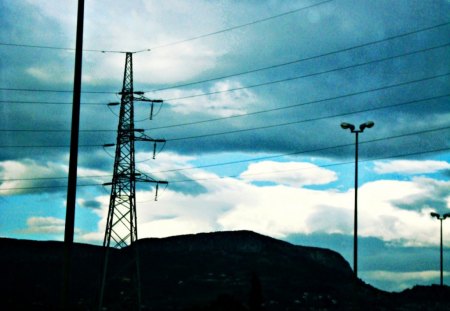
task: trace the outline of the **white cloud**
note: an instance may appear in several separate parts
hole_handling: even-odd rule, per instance
[[[384,286],[383,290],[396,291],[400,291],[405,289],[410,288],[418,284],[425,285],[436,283],[439,279],[440,275],[440,271],[431,270],[419,271],[410,271],[404,272],[390,271],[376,270],[374,271],[360,271],[361,277],[366,281],[375,285],[380,284]],[[449,272],[444,271],[444,277],[448,277],[450,274]]]
[[[99,231],[100,232],[94,232],[82,233],[76,236],[75,238],[77,242],[88,243],[100,245],[102,245],[104,237],[104,230],[103,232]]]
[[[206,71],[211,70],[215,68],[219,59],[222,55],[224,51],[215,51],[212,47],[204,46],[194,43],[186,43],[182,45],[178,45],[168,49],[151,51],[148,56],[144,56],[136,57],[135,66],[135,76],[141,81],[157,84],[166,83],[180,83],[199,76]]]
[[[62,25],[66,25],[66,27],[72,26],[76,25],[76,14],[74,14],[77,10],[77,5],[76,1],[62,2],[57,0],[39,1],[30,0],[26,0],[29,6],[34,7],[34,10],[39,12],[42,17],[46,18],[50,18],[57,21]]]
[[[378,162],[380,161],[375,162],[374,171],[379,174],[387,174],[391,173],[404,174],[422,174],[433,173],[437,172],[441,170],[446,170],[450,169],[450,163],[443,161],[423,160],[425,161],[417,160],[393,160],[395,161]]]
[[[27,228],[21,231],[21,233],[32,234],[56,234],[58,235],[64,233],[65,227],[65,220],[53,217],[31,217],[27,219]]]
[[[42,163],[38,163],[37,161],[28,159],[18,161],[12,160],[0,162],[0,177],[3,181],[0,186],[1,193],[7,195],[20,194],[18,193],[30,192],[24,188],[47,186],[51,188],[58,185],[58,179],[55,180],[45,179],[51,177],[64,177],[67,173],[67,166],[52,162]],[[10,188],[14,188],[11,190],[6,190]]]
[[[202,74],[213,70],[219,63],[220,57],[228,53],[229,48],[227,44],[215,38],[191,41],[162,48],[158,47],[192,37],[204,32],[204,29],[219,29],[223,28],[220,6],[206,2],[198,2],[193,5],[177,1],[167,1],[161,2],[156,5],[145,1],[140,1],[136,6],[130,7],[128,3],[121,1],[96,1],[86,4],[85,21],[86,34],[84,46],[89,49],[132,51],[151,49],[150,52],[135,54],[133,58],[134,80],[150,84],[180,83],[198,77]],[[109,54],[85,53],[85,60],[88,65],[83,68],[83,75],[90,76],[89,83],[96,83],[107,81],[114,77],[116,81],[122,77],[125,58],[123,54]],[[103,9],[108,6],[108,10]],[[124,15],[124,11],[129,13]]]
[[[219,178],[215,174],[199,169],[185,171],[187,178],[193,179],[206,190],[198,193],[182,193],[172,189],[171,185],[164,191],[160,189],[158,202],[154,201],[154,191],[137,191],[139,237],[156,237],[221,230],[236,230],[245,229],[280,238],[297,233],[330,233],[353,234],[353,225],[354,193],[352,189],[348,191],[338,191],[334,189],[314,190],[288,185],[257,186],[243,180],[234,178]],[[434,181],[439,189],[448,188],[448,183],[431,180],[427,181],[418,178],[410,181],[378,180],[361,185],[359,192],[359,236],[373,237],[410,246],[436,245],[439,240],[437,224],[429,215],[431,209],[427,206],[415,209],[405,209],[399,202],[405,203],[405,198],[414,197],[414,202],[428,198],[429,184]],[[95,199],[102,203],[102,207],[93,211],[101,218],[98,231],[104,233],[109,199],[107,195]],[[189,157],[179,157],[175,162],[182,166],[192,159]],[[445,240],[450,242],[450,232],[447,232]],[[164,167],[163,155],[158,162]]]
[[[415,246],[434,245],[438,242],[438,238],[439,233],[436,229],[436,224],[430,216],[431,207],[422,203],[427,201],[430,195],[429,186],[430,183],[437,183],[438,190],[434,190],[434,193],[438,193],[442,190],[450,188],[450,182],[443,182],[425,178],[416,178],[410,181],[380,180],[367,183],[360,187],[359,196],[359,204],[360,234],[366,236],[371,236],[378,237],[385,241],[401,241],[404,245]],[[444,200],[444,198],[437,198],[437,200]],[[450,232],[446,234],[450,237]]]
[[[198,113],[204,113],[224,117],[247,112],[246,108],[256,104],[258,99],[255,93],[247,89],[243,89],[230,92],[222,92],[231,89],[238,89],[244,86],[240,82],[235,81],[223,80],[215,83],[207,89],[186,89],[188,90],[179,89],[167,91],[157,94],[168,101],[166,102],[171,106],[173,111],[183,114]],[[217,94],[212,94],[207,96],[203,96],[190,98],[183,98],[205,93],[213,93],[218,92]]]
[[[40,192],[46,191],[65,190],[63,186],[67,184],[68,165],[55,162],[41,162],[29,159],[23,159],[21,160],[16,160],[0,161],[0,180],[4,180],[0,184],[0,194],[9,195],[32,192],[33,187]],[[88,177],[83,179],[84,183],[102,183],[105,179],[91,176],[103,176],[111,174],[100,170],[78,167],[78,177]],[[13,190],[7,190],[11,188]]]
[[[420,280],[424,281],[433,279],[437,279],[441,273],[438,271],[431,270],[429,271],[414,271],[406,272],[384,271],[374,271],[364,272],[365,275],[373,279],[382,280],[393,281],[397,281],[401,282],[413,280]],[[450,275],[447,271],[445,274]]]
[[[300,187],[306,185],[320,185],[327,184],[336,180],[337,180],[337,174],[333,171],[319,167],[313,164],[304,162],[285,162],[263,161],[254,164],[250,164],[247,170],[240,175],[241,178],[247,181],[270,181],[281,184],[296,187]]]

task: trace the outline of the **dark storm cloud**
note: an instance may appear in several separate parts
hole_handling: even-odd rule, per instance
[[[175,108],[186,99],[167,101],[153,121],[136,122],[136,128],[146,128],[147,135],[168,140],[166,150],[181,154],[198,155],[225,151],[283,153],[299,152],[336,158],[352,156],[354,137],[340,129],[339,124],[344,121],[358,124],[372,119],[377,124],[361,136],[361,142],[411,133],[419,134],[363,144],[360,150],[362,158],[378,158],[438,149],[449,148],[448,129],[422,134],[417,132],[448,126],[449,97],[413,103],[407,103],[448,94],[449,76],[419,81],[424,78],[445,74],[450,65],[449,46],[384,61],[326,73],[319,73],[448,43],[449,25],[380,43],[272,69],[167,91],[148,93],[151,98],[174,98],[211,91],[220,83],[228,83],[229,87],[245,87],[278,80],[310,75],[304,78],[246,89],[247,95],[237,91],[189,99],[184,113]],[[154,58],[154,53],[140,54],[134,61],[136,89],[147,90],[208,79],[319,55],[447,22],[450,16],[449,2],[443,1],[394,2],[334,1],[329,3],[278,19],[224,33],[198,42],[207,46],[212,51],[225,51],[212,60],[214,64],[184,80],[173,83],[148,84],[141,68]],[[72,90],[73,52],[56,50],[2,47],[2,78],[2,87]],[[70,145],[70,105],[10,104],[1,103],[1,129],[32,130],[23,132],[6,132],[0,139],[0,145]],[[82,105],[80,145],[99,145],[91,148],[80,147],[80,165],[93,169],[106,169],[113,164],[100,145],[115,142],[118,108],[107,109],[106,103],[119,100],[116,95],[83,93],[82,103],[104,103],[104,105]],[[64,25],[55,16],[45,17],[33,6],[7,6],[9,12],[2,14],[6,26],[2,31],[8,41],[71,47],[74,37],[73,20]],[[121,91],[124,56],[84,52],[83,91]],[[256,8],[246,3],[235,4],[232,10],[223,5],[221,15],[232,24],[272,15],[274,11],[296,9],[299,3],[268,2]],[[54,159],[67,154],[69,148],[2,148],[0,159],[48,158]],[[71,93],[25,92],[1,91],[0,96],[3,101],[43,101],[71,103]],[[222,117],[214,103],[225,109],[235,109],[237,114],[296,105],[299,107],[187,126],[151,130],[157,127]],[[146,120],[149,115],[149,108],[136,103],[136,120]],[[86,27],[86,38],[93,38],[98,29]],[[28,17],[18,27],[15,18],[19,15]],[[406,104],[383,109],[369,110],[402,103]],[[350,147],[328,148],[346,144]],[[53,130],[44,133],[37,130]],[[229,134],[210,134],[233,132]]]
[[[95,209],[100,209],[101,205],[102,205],[101,202],[94,200],[86,200],[88,201],[84,201],[81,205],[83,207]]]

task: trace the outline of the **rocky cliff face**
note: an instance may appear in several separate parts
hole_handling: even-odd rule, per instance
[[[150,300],[159,307],[166,305],[175,297],[184,304],[200,305],[199,296],[204,301],[213,301],[221,296],[232,297],[244,305],[248,304],[248,296],[252,286],[252,278],[257,278],[260,285],[264,305],[270,310],[283,310],[291,306],[297,306],[308,299],[321,299],[331,304],[350,299],[354,286],[364,286],[354,279],[352,271],[347,262],[337,253],[325,249],[297,246],[248,231],[235,231],[181,236],[162,239],[148,239],[140,241],[138,245],[141,261],[146,263],[142,270],[145,275],[152,275],[153,281],[142,282],[143,291],[148,293]],[[154,284],[165,284],[163,292],[170,293],[163,296],[153,296],[151,292],[158,292],[162,287]]]
[[[177,236],[161,239],[144,239],[139,241],[139,246],[141,251],[154,252],[208,252],[228,254],[236,253],[243,254],[254,254],[270,256],[279,255],[291,256],[293,255],[302,260],[314,262],[328,268],[333,268],[348,276],[352,274],[351,268],[341,255],[336,252],[326,249],[293,245],[289,243],[265,236],[249,231],[229,231],[225,232],[203,233],[192,235]]]

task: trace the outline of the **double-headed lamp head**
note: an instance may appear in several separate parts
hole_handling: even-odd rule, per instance
[[[429,214],[433,217],[435,217],[440,220],[443,220],[447,218],[450,218],[450,213],[443,214],[442,217],[440,214],[433,212],[432,212]]]
[[[439,219],[440,217],[440,215],[438,213],[432,212],[429,214],[433,217],[435,217]]]
[[[374,122],[372,121],[368,121],[359,125],[359,131],[357,132],[363,132],[365,128],[371,128],[374,126]],[[348,123],[344,122],[342,123],[341,124],[341,128],[345,129],[349,129],[351,132],[355,132],[355,125]]]

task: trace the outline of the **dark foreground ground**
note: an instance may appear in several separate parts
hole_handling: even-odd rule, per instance
[[[103,303],[103,310],[137,310],[138,292],[140,292],[141,310],[203,310],[371,310],[450,310],[450,287],[418,286],[400,293],[388,293],[372,287],[355,278],[349,265],[338,253],[325,249],[297,246],[248,231],[235,231],[181,236],[162,239],[142,239],[132,247],[109,252]],[[62,242],[42,242],[7,239],[0,239],[0,310],[55,310],[62,309],[64,247]],[[68,306],[64,309],[81,310],[98,310],[105,251],[100,247],[88,245],[76,244],[72,251],[72,267]],[[139,279],[136,273],[139,263]]]

